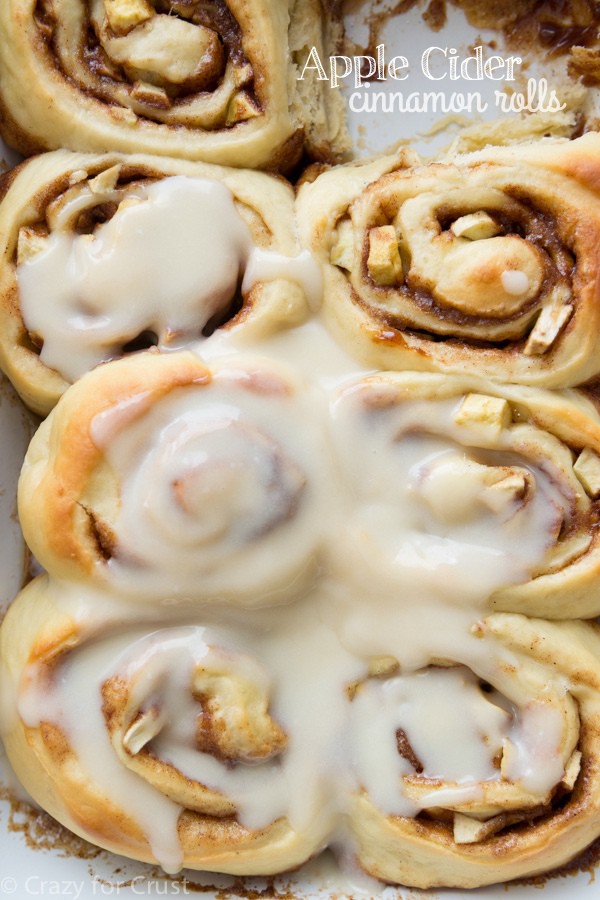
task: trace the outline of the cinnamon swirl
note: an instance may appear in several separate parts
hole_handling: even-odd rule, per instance
[[[344,525],[336,537],[334,564],[348,584],[389,597],[396,605],[407,604],[421,588],[453,605],[484,601],[494,609],[550,618],[588,617],[600,614],[600,557],[597,529],[600,463],[600,420],[594,406],[583,398],[518,386],[500,386],[475,378],[418,373],[380,373],[365,377],[340,389],[332,408],[334,438],[346,493]]]
[[[336,167],[300,189],[299,209],[305,240],[320,256],[326,273],[326,318],[338,339],[360,359],[379,368],[476,373],[493,379],[554,388],[581,384],[599,374],[599,318],[597,252],[600,210],[597,193],[600,137],[591,133],[572,141],[552,139],[510,147],[488,149],[421,167],[406,155],[362,167]]]
[[[19,776],[38,803],[77,833],[102,847],[176,871],[182,866],[234,873],[263,874],[285,871],[333,842],[357,856],[363,869],[384,881],[419,887],[439,885],[469,888],[536,874],[569,861],[598,836],[600,828],[600,635],[597,626],[580,622],[551,623],[496,613],[464,629],[447,616],[448,630],[431,630],[420,666],[412,659],[408,635],[394,632],[387,621],[371,622],[387,645],[388,656],[367,660],[348,651],[336,636],[338,624],[327,620],[326,604],[314,597],[270,610],[239,610],[235,618],[208,606],[202,613],[127,609],[118,596],[43,578],[33,581],[13,604],[0,630],[3,698],[1,721],[6,750]]]
[[[466,666],[460,658],[432,660],[433,666],[409,673],[393,672],[368,679],[355,687],[352,696],[360,788],[355,795],[352,822],[361,865],[380,880],[423,888],[438,886],[471,888],[534,875],[568,862],[597,836],[600,798],[600,726],[599,681],[600,635],[597,626],[579,622],[552,623],[496,613],[474,628],[482,644],[491,641],[488,656]]]
[[[1,130],[6,142],[25,154],[62,147],[97,152],[108,150],[149,153],[254,168],[287,169],[297,161],[305,144],[316,158],[337,159],[349,149],[341,98],[316,80],[296,81],[297,66],[306,59],[305,47],[315,46],[325,53],[337,27],[318,0],[302,3],[178,0],[64,0],[8,0],[0,11],[0,37],[3,47],[0,69]]]
[[[191,353],[158,354],[150,351],[94,369],[70,388],[33,437],[21,474],[19,508],[23,533],[37,559],[54,577],[107,585],[146,602],[159,600],[226,601],[241,605],[275,604],[300,588],[313,574],[323,539],[328,477],[328,456],[319,422],[318,401],[283,367],[239,357],[208,368]]]
[[[5,195],[0,208],[0,362],[26,402],[38,413],[46,414],[67,386],[95,364],[152,345],[169,350],[202,341],[222,327],[255,336],[298,323],[307,313],[306,292],[319,302],[319,278],[316,264],[299,248],[295,234],[292,190],[282,181],[260,173],[137,155],[92,155],[57,151],[28,161],[5,178]]]
[[[225,628],[193,624],[127,621],[122,608],[106,616],[111,597],[98,597],[94,615],[82,587],[77,602],[86,609],[85,617],[64,603],[66,591],[41,577],[30,583],[12,607],[2,629],[3,711],[2,723],[5,746],[19,776],[37,802],[72,831],[115,853],[158,864],[171,873],[185,867],[238,874],[269,874],[296,867],[323,846],[323,826],[314,821],[293,825],[289,817],[291,780],[285,782],[289,737],[271,708],[277,686],[266,667],[256,657],[240,650]]]

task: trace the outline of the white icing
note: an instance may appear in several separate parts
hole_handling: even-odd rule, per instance
[[[344,359],[331,363],[334,375],[323,374],[320,389],[293,378],[290,368],[228,352],[215,358],[212,381],[173,391],[145,412],[145,394],[136,395],[94,417],[91,437],[104,452],[120,486],[120,504],[110,525],[117,545],[109,565],[98,561],[108,582],[135,595],[209,600],[222,599],[259,605],[276,601],[322,556],[347,582],[367,577],[384,594],[390,590],[439,591],[439,584],[448,585],[452,603],[480,602],[497,588],[525,580],[544,559],[570,510],[571,496],[562,492],[549,459],[537,459],[528,444],[528,426],[506,429],[495,450],[477,447],[471,429],[453,421],[460,400],[394,402],[394,388],[374,380],[348,386]],[[336,381],[343,385],[334,395],[329,436],[326,423],[328,398]],[[370,407],[380,395],[392,398],[381,412]],[[523,486],[524,497],[501,486],[512,481]],[[289,338],[281,344],[282,356],[299,347]]]
[[[136,615],[106,614],[102,631],[68,655],[50,685],[38,678],[37,664],[25,671],[17,701],[20,715],[30,727],[52,720],[64,730],[74,750],[106,799],[128,810],[147,835],[157,859],[171,872],[177,867],[176,825],[181,809],[122,766],[110,742],[102,712],[101,684],[116,675],[129,680],[133,708],[157,704],[166,713],[163,728],[150,745],[153,755],[176,766],[181,773],[221,793],[236,804],[239,820],[249,828],[262,828],[283,815],[297,831],[309,836],[316,851],[340,836],[353,793],[364,787],[381,811],[409,816],[428,806],[453,806],[480,797],[481,784],[501,778],[492,758],[508,737],[516,750],[511,776],[543,794],[561,778],[565,761],[559,743],[561,716],[544,698],[530,698],[521,705],[522,684],[502,674],[502,664],[512,660],[492,639],[474,637],[463,613],[439,601],[436,609],[423,598],[436,626],[426,639],[429,657],[413,669],[409,664],[421,624],[416,616],[405,632],[381,616],[375,601],[370,612],[381,643],[401,661],[402,673],[367,679],[367,659],[347,648],[340,638],[346,624],[330,614],[331,595],[325,585],[299,602],[269,610],[237,610],[235,616],[209,606],[189,625],[190,611],[153,623],[150,609]],[[194,666],[214,666],[257,683],[268,701],[269,714],[287,733],[287,746],[273,758],[230,766],[194,748],[194,726],[199,707],[189,690]],[[401,778],[413,769],[397,751],[396,730],[404,729],[428,777],[446,779],[417,805],[404,794]],[[53,601],[89,629],[99,597],[88,597],[83,589],[63,584],[49,587]],[[432,656],[463,661],[470,667],[422,668]],[[479,678],[498,683],[505,694],[483,694],[478,687]],[[347,689],[358,682],[354,695]],[[351,605],[345,618],[355,615]]]
[[[155,791],[122,767],[111,746],[101,712],[100,684],[113,674],[132,674],[132,667],[143,668],[142,686],[154,700],[160,697],[168,711],[169,724],[152,746],[154,754],[175,764],[184,774],[224,793],[238,805],[240,821],[249,827],[263,827],[285,814],[294,828],[315,835],[318,850],[335,826],[337,811],[332,780],[336,765],[329,742],[333,731],[340,728],[340,684],[334,679],[322,685],[323,661],[331,658],[341,679],[356,677],[360,664],[336,651],[335,635],[326,628],[314,635],[312,619],[306,620],[298,605],[283,609],[272,622],[259,613],[235,626],[172,628],[148,634],[131,627],[74,654],[53,688],[53,699],[48,703],[32,681],[19,700],[19,713],[30,725],[53,719],[66,731],[74,750],[83,760],[94,758],[95,784],[118,805],[125,802],[151,840],[153,851],[163,866],[172,870],[177,818],[181,810],[165,800],[161,811],[152,800]],[[237,648],[241,645],[259,658],[274,684],[271,711],[274,720],[285,723],[289,738],[288,748],[278,760],[237,765],[233,768],[192,748],[193,711],[188,686],[192,663],[205,661],[209,645],[223,646],[231,660],[229,668],[235,674]],[[95,709],[82,729],[83,707],[91,702]],[[156,691],[161,673],[168,673],[170,683]],[[157,830],[155,823],[160,814],[161,824]]]
[[[124,347],[144,333],[152,333],[161,349],[177,349],[199,338],[214,318],[227,313],[243,276],[242,291],[246,293],[257,283],[283,277],[304,286],[314,308],[319,303],[321,289],[320,270],[307,250],[292,258],[254,245],[249,231],[236,208],[231,192],[223,183],[206,179],[174,176],[129,191],[110,220],[96,227],[92,234],[72,234],[66,225],[90,204],[90,194],[83,192],[66,202],[43,249],[17,267],[22,317],[28,330],[42,338],[41,360],[71,382],[98,363],[121,355]],[[110,193],[97,199],[120,199]]]
[[[532,792],[543,793],[549,783],[554,784],[559,782],[563,774],[563,768],[559,754],[561,735],[561,724],[557,711],[540,701],[532,700],[523,707],[520,713],[521,720],[519,729],[509,738],[516,747],[517,751],[505,768],[506,777],[514,781],[520,781]]]
[[[307,416],[319,422],[319,397],[307,391],[301,395],[296,384],[271,366],[222,367],[208,384],[198,384],[172,391],[145,414],[138,414],[142,399],[132,398],[96,416],[92,424],[92,438],[102,448],[121,485],[120,504],[113,527],[118,548],[110,563],[108,577],[112,583],[140,595],[243,600],[257,605],[272,602],[271,595],[287,591],[308,567],[321,546],[330,502],[329,450],[320,435],[322,428],[300,427]]]
[[[3,726],[9,730],[17,712],[30,727],[49,720],[60,726],[101,793],[136,818],[162,866],[173,872],[182,864],[176,829],[181,808],[122,766],[108,738],[102,710],[101,685],[115,674],[131,678],[136,704],[151,698],[166,709],[164,723],[151,745],[159,758],[233,801],[242,825],[261,829],[282,815],[319,850],[328,843],[351,847],[345,828],[353,796],[363,788],[383,813],[413,816],[423,809],[481,802],[487,784],[500,782],[496,755],[508,743],[513,751],[502,775],[543,799],[561,779],[571,747],[562,747],[563,715],[543,696],[530,696],[509,653],[491,638],[472,633],[495,589],[527,579],[544,561],[571,506],[570,486],[556,476],[552,440],[537,452],[527,423],[499,430],[491,447],[483,431],[455,422],[460,400],[417,400],[374,378],[357,382],[356,364],[332,342],[317,319],[299,328],[252,344],[252,355],[241,352],[244,340],[230,332],[203,344],[201,353],[214,372],[212,382],[175,390],[147,410],[148,394],[142,391],[94,418],[92,433],[122,489],[114,526],[119,550],[106,568],[108,584],[126,596],[51,581],[51,600],[83,629],[79,648],[67,655],[50,685],[30,666],[18,686],[4,678]],[[245,674],[269,695],[269,713],[287,734],[287,746],[272,759],[229,765],[193,746],[197,703],[188,691],[193,669],[215,655],[229,659],[232,676]],[[414,770],[398,750],[396,732],[404,729],[427,777],[441,780],[416,801],[408,796],[402,779]],[[369,663],[383,655],[398,659],[399,669],[384,677],[368,677]],[[522,494],[492,490],[503,476],[524,484]],[[497,688],[493,696],[480,692],[480,678]],[[439,659],[459,666],[428,668]],[[567,689],[559,683],[551,688],[559,698]]]
[[[526,294],[530,287],[530,282],[526,273],[518,270],[507,270],[501,273],[502,286],[507,293],[511,295],[518,296]]]
[[[553,543],[571,501],[556,487],[560,482],[547,471],[548,460],[536,460],[520,438],[520,430],[505,429],[495,451],[473,447],[471,432],[456,425],[453,419],[460,400],[415,402],[408,399],[398,401],[395,389],[376,380],[342,390],[333,407],[334,435],[347,488],[344,533],[335,537],[340,568],[355,574],[358,581],[377,585],[380,591],[401,589],[417,594],[424,589],[448,595],[452,601],[467,604],[490,595],[496,587],[525,580]],[[533,483],[525,500],[514,499],[500,504],[490,500],[487,480],[502,478],[503,473],[528,475]]]
[[[361,781],[378,807],[386,813],[412,816],[426,807],[454,808],[462,803],[483,800],[482,783],[502,780],[494,760],[501,756],[505,738],[518,748],[512,765],[504,773],[511,781],[539,794],[541,803],[547,791],[561,779],[565,767],[560,752],[562,717],[556,709],[534,700],[520,711],[503,697],[481,692],[478,680],[469,669],[455,668],[429,668],[416,673],[368,683],[361,688],[353,703],[355,742],[359,748],[358,769]],[[444,782],[440,788],[433,789],[416,804],[403,794],[403,776],[416,774],[413,764],[398,752],[395,739],[398,728],[402,730],[422,767],[422,776]],[[549,768],[542,764],[547,753]]]
[[[90,671],[102,666],[104,649],[102,645],[92,644],[86,651],[83,671],[77,671],[70,677],[69,667],[63,670],[54,690],[45,691],[40,695],[33,683],[23,691],[19,704],[19,712],[25,723],[33,726],[41,721],[50,721],[62,728],[72,741],[73,750],[81,760],[93,760],[94,777],[100,789],[107,788],[106,796],[120,807],[125,796],[130,802],[156,857],[166,871],[177,872],[182,866],[182,854],[176,831],[177,821],[181,810],[177,805],[117,762],[105,725],[98,681],[90,677]]]
[[[263,281],[271,281],[279,278],[294,281],[302,285],[311,309],[316,310],[320,305],[322,293],[322,277],[320,267],[309,250],[303,250],[297,257],[291,258],[254,246],[249,255],[242,283],[242,293],[246,294],[256,283]]]
[[[354,381],[361,370],[357,368],[356,361],[335,342],[318,317],[313,317],[295,328],[281,330],[260,339],[254,334],[251,343],[252,357],[268,365],[274,362],[288,366],[293,365],[294,369],[302,378],[305,384],[313,384],[327,391],[336,388],[348,381]],[[223,330],[214,334],[209,341],[193,346],[194,351],[208,364],[225,360],[235,363],[241,352],[248,356],[248,341],[241,331]],[[366,368],[362,374],[368,374]]]

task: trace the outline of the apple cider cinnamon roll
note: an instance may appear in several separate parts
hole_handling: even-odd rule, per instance
[[[424,373],[379,373],[345,386],[333,401],[333,426],[339,461],[347,489],[347,512],[343,533],[337,536],[335,559],[343,577],[382,591],[407,604],[421,589],[453,606],[478,602],[480,607],[552,618],[590,617],[600,613],[600,550],[596,525],[600,492],[600,420],[594,406],[585,399],[521,386],[498,386],[480,379]]]
[[[96,155],[57,151],[26,162],[6,178],[4,199],[0,207],[0,362],[26,402],[38,413],[46,414],[67,386],[96,364],[153,344],[164,350],[186,346],[224,329],[262,333],[299,322],[306,313],[306,292],[319,296],[319,272],[307,252],[300,253],[294,230],[292,189],[282,181],[264,174],[144,156]]]
[[[599,375],[600,311],[597,260],[600,208],[597,192],[600,152],[600,139],[596,133],[571,141],[549,140],[506,148],[492,148],[421,167],[406,159],[332,169],[301,189],[299,207],[305,240],[319,254],[325,268],[325,310],[328,322],[340,341],[359,358],[379,368],[477,373],[495,380],[553,388],[577,385]]]
[[[216,162],[227,165],[287,169],[297,161],[305,143],[317,158],[335,159],[349,149],[341,98],[314,79],[299,91],[295,68],[306,60],[305,47],[317,46],[324,55],[337,27],[318,0],[302,3],[178,0],[8,0],[0,12],[0,40],[4,48],[0,68],[0,101],[2,109],[2,134],[7,143],[25,154],[67,146],[73,150],[139,152]]]
[[[597,838],[600,828],[600,633],[597,626],[581,622],[550,623],[517,615],[493,614],[478,624],[476,631],[482,646],[471,659],[432,659],[430,665],[414,672],[392,671],[368,678],[352,688],[351,699],[358,790],[355,794],[351,819],[361,867],[381,880],[422,888],[439,886],[470,888],[532,876],[569,862]]]
[[[271,604],[289,596],[314,575],[323,530],[327,461],[313,397],[282,367],[240,358],[208,368],[190,353],[157,354],[150,351],[96,368],[69,389],[32,439],[20,480],[20,516],[24,535],[38,561],[55,577],[109,586],[145,603],[154,599],[228,601],[241,606]]]
[[[60,604],[61,592],[43,576],[30,583],[13,605],[2,629],[3,738],[21,780],[39,804],[71,830],[105,849],[146,862],[158,862],[166,871],[177,872],[183,867],[239,874],[270,874],[297,867],[320,848],[324,838],[315,822],[295,828],[288,817],[290,798],[284,771],[289,738],[272,707],[278,691],[268,669],[251,654],[240,651],[225,629],[193,624],[124,623],[123,612],[112,625],[87,616],[86,624]]]

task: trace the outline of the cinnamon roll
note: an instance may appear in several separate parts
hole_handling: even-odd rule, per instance
[[[298,205],[305,240],[320,255],[325,271],[325,308],[327,319],[337,338],[360,359],[378,368],[477,373],[492,379],[552,388],[578,385],[599,375],[600,315],[597,258],[600,211],[597,190],[600,153],[600,137],[591,133],[572,141],[550,139],[511,147],[487,149],[421,167],[407,156],[358,167],[336,167],[301,188]]]
[[[25,538],[38,561],[55,577],[111,586],[140,601],[228,601],[242,606],[272,604],[289,597],[313,576],[322,542],[327,500],[328,458],[319,420],[318,401],[283,367],[241,357],[208,368],[191,353],[156,354],[150,351],[96,368],[70,388],[34,436],[27,453],[19,484],[19,513]]]
[[[225,629],[196,624],[124,623],[123,610],[112,615],[119,625],[87,612],[87,623],[63,603],[65,591],[39,576],[15,600],[2,627],[3,708],[2,724],[5,746],[20,779],[38,803],[71,830],[105,849],[139,860],[158,863],[173,873],[184,867],[237,874],[270,874],[296,867],[321,848],[325,836],[317,820],[290,822],[290,785],[285,769],[290,751],[288,735],[272,708],[278,688],[265,664],[238,648]],[[307,784],[297,786],[306,799]]]
[[[6,751],[20,779],[39,804],[76,833],[102,847],[176,871],[183,866],[239,874],[269,874],[290,869],[333,842],[355,855],[363,869],[382,880],[412,886],[474,887],[536,874],[570,861],[600,834],[600,633],[597,626],[579,622],[548,623],[500,613],[472,623],[471,629],[429,630],[427,658],[416,668],[405,655],[406,636],[380,621],[377,626],[392,655],[366,662],[346,651],[315,595],[271,610],[238,610],[235,618],[214,607],[186,620],[147,609],[137,615],[123,606],[119,597],[41,577],[30,583],[10,608],[0,631],[3,700],[0,716]]]
[[[315,158],[337,159],[349,149],[341,96],[316,79],[296,80],[312,45],[326,56],[338,25],[317,0],[300,3],[180,0],[8,0],[0,11],[0,39],[4,49],[0,63],[1,130],[6,143],[26,154],[63,147],[94,152],[110,151],[150,153],[252,168],[288,169],[297,161],[305,145]]]
[[[474,663],[460,658],[432,659],[429,666],[414,672],[393,671],[369,678],[354,686],[350,696],[358,784],[351,817],[360,863],[367,872],[382,880],[422,888],[439,886],[471,888],[535,875],[570,861],[598,836],[600,816],[600,633],[597,626],[581,622],[550,623],[517,615],[494,614],[475,627],[482,649]]]
[[[347,583],[390,596],[393,605],[408,604],[422,589],[454,606],[477,602],[486,608],[552,618],[591,617],[600,613],[600,550],[596,525],[600,492],[600,420],[592,403],[577,395],[568,396],[521,386],[498,386],[481,379],[425,373],[379,373],[342,387],[332,405],[333,433],[346,494],[346,516],[335,546],[335,568]]]
[[[301,253],[295,234],[292,189],[282,181],[264,174],[139,155],[93,155],[58,151],[32,159],[5,177],[5,195],[0,210],[0,362],[27,404],[40,414],[46,414],[69,383],[100,362],[153,345],[166,350],[186,346],[225,328],[254,336],[298,323],[307,313],[306,296],[318,303],[320,286],[318,268],[306,250]]]

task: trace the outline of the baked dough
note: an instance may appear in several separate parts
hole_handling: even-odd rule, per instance
[[[358,842],[360,865],[380,880],[422,888],[443,886],[469,888],[534,876],[570,861],[597,837],[599,824],[600,786],[599,730],[600,726],[600,633],[597,626],[579,622],[551,623],[515,615],[495,614],[482,621],[479,633],[482,640],[492,638],[505,648],[505,657],[486,671],[474,673],[482,679],[487,697],[495,704],[494,693],[514,701],[523,722],[542,714],[529,733],[535,747],[536,728],[540,729],[531,762],[533,771],[512,775],[511,740],[499,748],[499,777],[474,785],[467,772],[462,782],[429,777],[414,758],[407,760],[407,773],[403,778],[405,792],[419,805],[428,807],[427,813],[414,817],[384,813],[364,789],[355,796],[351,828]],[[526,784],[534,771],[537,775],[557,763],[558,781],[546,797]],[[404,740],[398,746],[405,757],[413,757]],[[393,688],[392,677],[379,684],[379,690]],[[543,728],[546,714],[553,723],[544,735]],[[368,729],[378,727],[375,719],[361,724]],[[446,661],[442,665],[456,665],[460,660]]]
[[[328,464],[320,428],[304,427],[316,408],[310,391],[284,367],[240,355],[209,368],[190,352],[162,354],[149,351],[95,368],[71,387],[35,434],[25,460],[19,486],[19,514],[24,536],[37,559],[54,577],[115,588],[138,603],[224,601],[245,607],[285,603],[309,582],[316,569],[323,536],[327,500]]]
[[[296,81],[311,46],[326,56],[337,29],[336,20],[323,9],[320,0],[287,3],[276,0],[214,0],[208,3],[159,0],[62,0],[58,3],[32,0],[8,0],[0,10],[2,137],[23,154],[62,147],[87,151],[142,152],[254,168],[289,169],[299,159],[305,145],[316,158],[338,159],[350,149],[341,96],[315,79]]]
[[[48,573],[33,580],[13,603],[0,629],[3,731],[9,760],[34,800],[74,832],[108,850],[177,871],[183,866],[238,875],[267,875],[290,870],[339,840],[366,872],[384,881],[415,887],[476,887],[535,875],[569,862],[600,835],[600,630],[576,619],[600,615],[599,569],[600,417],[591,392],[548,390],[595,376],[595,136],[578,141],[487,152],[424,168],[413,153],[325,173],[301,189],[298,209],[306,244],[323,257],[326,283],[324,318],[351,360],[320,333],[315,371],[297,348],[323,325],[310,317],[309,290],[297,273],[299,254],[290,188],[268,175],[142,156],[54,153],[30,161],[8,177],[0,224],[4,250],[1,360],[29,405],[48,416],[32,440],[19,483],[19,515],[29,548]],[[144,209],[150,195],[167,203],[179,180],[230,193],[233,213],[278,274],[242,291],[243,307],[220,332],[240,337],[210,354],[129,347],[154,321],[139,324],[88,371],[67,379],[40,358],[51,339],[25,323],[23,279],[57,234],[59,249],[77,237],[102,244],[104,224]],[[396,306],[408,260],[453,301],[429,334],[399,324]],[[414,215],[413,255],[407,256],[390,221]],[[414,213],[433,206],[441,233]],[[477,246],[490,244],[490,267],[482,266]],[[412,370],[360,372],[356,359],[378,368]],[[418,289],[419,315],[434,309]],[[451,184],[450,197],[438,204],[440,184]],[[466,333],[443,333],[448,321]],[[285,325],[300,326],[279,341]],[[499,345],[491,348],[491,319]],[[520,305],[520,291],[536,293]]]
[[[600,161],[600,137],[593,132],[573,141],[553,139],[479,151],[421,167],[410,152],[361,166],[341,166],[325,172],[299,191],[298,208],[304,240],[321,259],[325,274],[325,315],[336,338],[361,361],[378,368],[477,373],[495,380],[555,388],[581,384],[599,374],[600,309],[597,259],[600,207],[597,190]]]
[[[308,312],[304,286],[287,266],[300,252],[293,219],[293,191],[284,181],[261,173],[141,155],[75,153],[61,150],[29,160],[5,176],[0,216],[0,364],[26,402],[37,414],[46,415],[70,382],[96,363],[155,342],[167,349],[201,341],[221,326],[255,338],[298,323]],[[259,260],[254,279],[247,284],[242,280],[255,251],[276,260],[273,272],[265,273]]]
[[[1,652],[3,679],[12,712],[4,738],[6,750],[22,783],[39,804],[75,833],[115,853],[148,862],[157,862],[174,872],[184,867],[237,874],[271,874],[297,867],[319,849],[324,837],[317,828],[297,832],[283,814],[261,827],[248,827],[237,822],[235,805],[226,794],[182,773],[168,758],[162,759],[154,739],[171,721],[175,744],[184,743],[182,725],[195,726],[195,754],[204,754],[205,777],[218,766],[234,787],[236,767],[246,768],[250,789],[259,794],[265,768],[272,779],[287,743],[286,733],[271,715],[269,678],[258,660],[247,657],[231,646],[204,646],[201,627],[135,627],[124,633],[122,612],[116,654],[111,657],[111,630],[98,621],[82,622],[60,605],[60,592],[42,576],[29,584],[12,606],[3,624]],[[108,663],[116,670],[94,684],[89,677],[72,686],[80,698],[79,722],[95,742],[87,756],[74,735],[71,739],[63,716],[48,705],[47,678],[68,677],[73,655],[89,654],[108,646]],[[32,712],[36,696],[47,698],[38,725]],[[107,755],[114,758],[107,768],[110,784],[102,784]],[[97,714],[103,735],[98,734]]]
[[[497,613],[479,621],[451,655],[431,657],[424,668],[413,670],[394,658],[402,637],[388,632],[390,658],[354,665],[355,678],[349,681],[343,648],[338,645],[305,680],[296,681],[298,660],[318,661],[309,646],[292,650],[299,634],[257,629],[187,609],[183,617],[159,608],[130,616],[119,598],[78,585],[71,588],[41,576],[28,585],[10,608],[0,631],[6,752],[20,780],[38,803],[74,832],[111,851],[177,871],[181,866],[237,874],[273,874],[296,866],[338,838],[344,823],[344,843],[367,872],[384,881],[419,887],[450,886],[469,888],[536,874],[569,861],[597,837],[600,830],[600,633],[596,625],[578,622],[550,623]],[[280,609],[298,626],[307,613],[313,626],[300,632],[319,648],[324,637],[323,622],[316,626],[309,605]],[[301,818],[285,806],[294,797],[305,809]]]
[[[433,595],[452,605],[478,595],[485,608],[555,619],[586,618],[600,614],[600,547],[596,526],[600,480],[600,420],[595,406],[583,397],[519,386],[502,385],[476,378],[405,372],[372,374],[345,385],[333,399],[332,411],[337,467],[343,478],[342,493],[348,498],[343,525],[336,537],[334,557],[336,570],[357,590],[407,603],[424,580]]]

